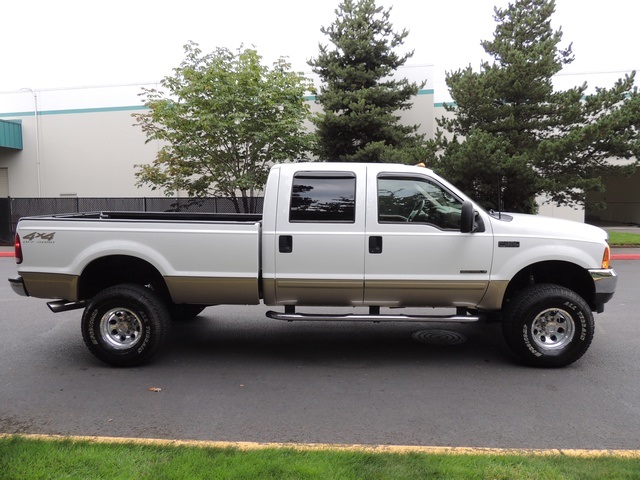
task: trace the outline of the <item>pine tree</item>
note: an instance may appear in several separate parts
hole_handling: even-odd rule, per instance
[[[550,19],[556,8],[554,0],[518,0],[504,9],[495,9],[495,19],[498,24],[492,41],[482,41],[482,47],[493,59],[493,63],[483,62],[478,73],[468,67],[447,75],[447,84],[456,106],[446,107],[456,115],[438,120],[438,125],[454,135],[448,138],[442,131],[437,132],[435,144],[442,152],[435,165],[442,173],[485,206],[529,213],[536,212],[535,196],[543,194],[558,204],[574,206],[584,204],[587,191],[603,191],[602,176],[632,173],[634,165],[623,167],[611,165],[611,158],[631,159],[640,153],[640,98],[634,84],[635,72],[620,80],[610,89],[597,88],[595,94],[586,94],[588,87],[586,83],[564,91],[554,91],[552,78],[574,59],[571,47],[559,49],[563,31],[551,29]],[[500,197],[504,205],[497,205]]]
[[[315,152],[321,160],[328,161],[400,162],[407,163],[424,160],[424,135],[417,134],[419,125],[400,125],[398,112],[410,108],[412,98],[424,84],[418,85],[405,79],[393,79],[391,75],[412,56],[413,51],[402,56],[394,51],[403,44],[408,34],[406,30],[396,34],[389,19],[391,9],[385,11],[375,5],[375,0],[344,0],[336,11],[337,18],[330,26],[320,31],[328,36],[335,49],[320,44],[318,58],[308,61],[323,82],[316,100],[324,110],[313,119],[316,129],[316,145]]]

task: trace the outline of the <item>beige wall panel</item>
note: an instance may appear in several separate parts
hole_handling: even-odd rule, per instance
[[[590,221],[598,221],[618,223],[627,223],[640,224],[640,169],[637,172],[629,177],[611,177],[605,180],[606,191],[602,193],[594,193],[589,195],[589,200],[593,202],[606,202],[607,206],[606,210],[589,211],[587,216]]]
[[[40,136],[41,140],[41,154],[42,196],[57,197],[61,195],[75,194],[80,197],[103,197],[158,196],[148,188],[139,189],[135,187],[135,165],[149,163],[154,159],[158,149],[157,143],[145,144],[145,137],[140,128],[134,126],[134,120],[131,116],[131,111],[100,112],[59,114],[41,116]]]

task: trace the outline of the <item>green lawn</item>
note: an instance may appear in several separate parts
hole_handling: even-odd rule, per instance
[[[640,246],[640,234],[618,232],[614,231],[609,231],[609,244],[612,246],[630,246],[628,245],[636,246]]]
[[[502,479],[507,480],[530,479],[640,479],[640,455],[636,452],[628,456],[609,456],[579,457],[561,454],[436,454],[414,453],[378,453],[362,451],[330,450],[296,450],[292,448],[269,448],[244,450],[233,448],[218,448],[129,443],[102,443],[64,439],[36,439],[17,436],[0,437],[0,479],[7,479],[168,479],[297,479],[346,479]]]

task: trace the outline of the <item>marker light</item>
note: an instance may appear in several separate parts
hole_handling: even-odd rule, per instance
[[[601,268],[606,269],[610,268],[610,258],[611,260],[610,253],[610,246],[606,245],[602,261]]]
[[[17,264],[21,264],[23,260],[21,242],[20,238],[18,234],[16,234],[14,243],[15,259]]]

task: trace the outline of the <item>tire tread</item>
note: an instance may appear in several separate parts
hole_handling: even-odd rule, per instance
[[[502,326],[505,339],[510,348],[524,364],[537,367],[549,367],[553,368],[566,366],[576,361],[583,356],[592,342],[594,331],[594,320],[591,310],[585,301],[577,293],[563,286],[552,284],[537,284],[522,290],[510,303],[506,309]],[[523,340],[523,327],[527,317],[531,316],[531,309],[537,308],[541,304],[546,304],[543,308],[553,308],[551,302],[563,303],[567,301],[574,303],[582,312],[585,318],[586,326],[586,331],[582,340],[575,338],[566,350],[556,355],[547,355],[537,356],[532,353]],[[582,333],[583,326],[578,322],[574,320],[576,324],[576,334],[578,338]]]
[[[145,363],[151,359],[165,342],[170,324],[170,316],[167,308],[162,300],[154,291],[137,284],[121,284],[106,289],[97,294],[88,304],[82,316],[82,334],[84,342],[93,355],[100,360],[110,365],[120,367],[131,367]],[[105,304],[114,301],[131,302],[138,305],[144,310],[149,323],[147,327],[152,329],[151,337],[144,349],[140,352],[135,348],[127,351],[117,352],[110,350],[99,344],[95,344],[91,339],[91,313]]]

